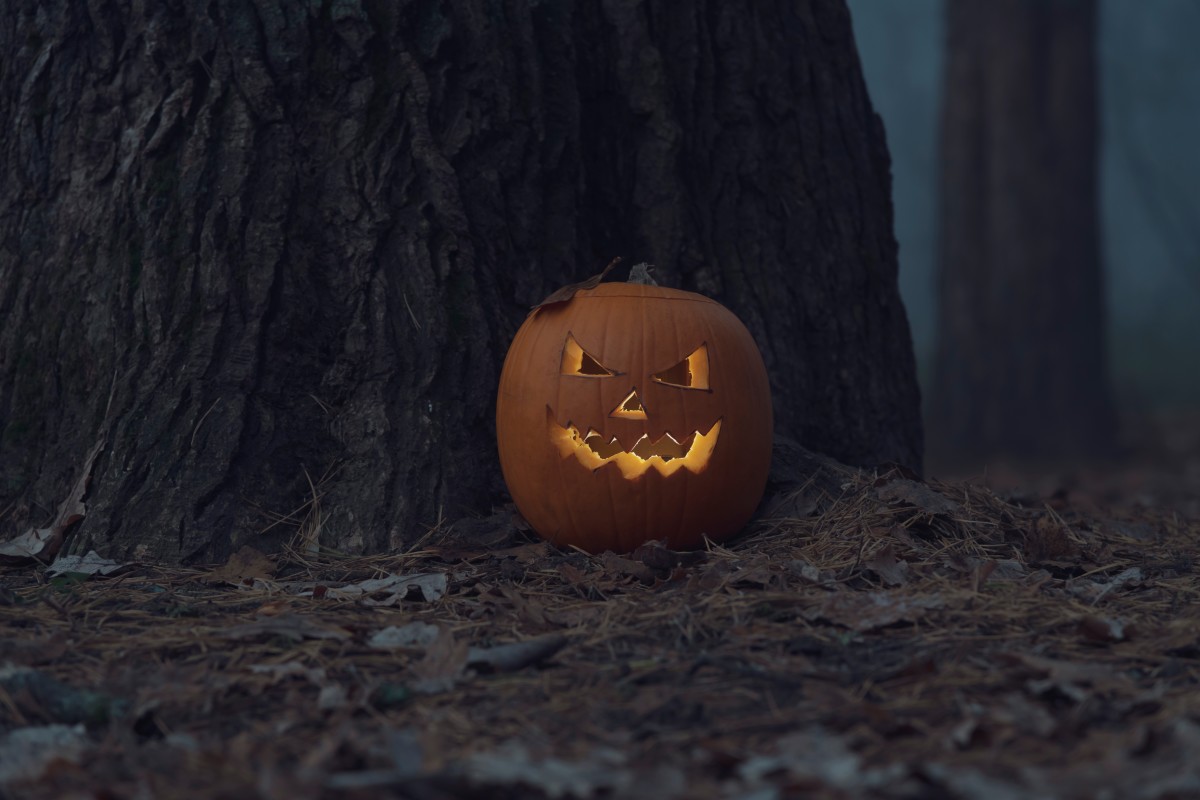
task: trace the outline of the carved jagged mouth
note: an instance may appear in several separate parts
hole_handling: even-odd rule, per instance
[[[611,463],[617,466],[626,479],[636,479],[652,469],[667,477],[682,469],[695,473],[702,472],[706,467],[717,442],[722,420],[717,420],[707,432],[695,431],[679,441],[668,432],[653,443],[645,434],[627,451],[615,437],[606,440],[596,429],[589,428],[585,435],[571,422],[564,428],[554,420],[552,411],[547,408],[551,439],[558,448],[564,459],[574,455],[583,466],[594,470]]]

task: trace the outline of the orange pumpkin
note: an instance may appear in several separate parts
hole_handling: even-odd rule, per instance
[[[691,548],[735,534],[746,524],[761,498],[768,473],[772,443],[772,409],[767,374],[754,340],[736,316],[715,301],[697,294],[653,285],[609,283],[578,291],[570,301],[543,306],[529,316],[510,345],[502,372],[497,403],[498,448],[504,477],[517,508],[539,535],[558,545],[574,545],[592,552],[631,550],[651,539],[664,539],[673,548]]]

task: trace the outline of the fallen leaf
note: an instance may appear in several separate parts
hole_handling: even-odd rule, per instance
[[[94,550],[90,550],[85,556],[72,555],[60,556],[46,569],[49,576],[64,574],[73,574],[96,575],[104,577],[116,575],[131,568],[136,565],[129,563],[121,563],[100,557]]]
[[[641,562],[620,556],[610,551],[606,551],[599,557],[606,573],[611,577],[619,578],[624,577],[632,577],[646,584],[654,583],[655,575],[653,570]]]
[[[91,744],[81,723],[73,726],[56,724],[52,725],[19,728],[0,735],[0,790],[9,783],[38,781],[59,761],[79,765]]]
[[[285,614],[277,616],[260,618],[252,622],[238,625],[216,632],[221,637],[235,639],[250,639],[262,636],[278,636],[299,641],[305,639],[318,639],[344,640],[351,637],[350,632],[340,627],[323,625],[310,618],[292,614]]]
[[[911,505],[931,515],[952,516],[960,516],[965,512],[960,504],[935,491],[922,483],[907,479],[896,479],[876,488],[876,497],[891,505]]]
[[[625,765],[625,757],[615,750],[599,747],[592,748],[585,758],[578,760],[566,760],[553,757],[536,757],[519,741],[504,742],[496,751],[472,754],[457,767],[470,784],[492,790],[480,796],[512,794],[513,790],[521,789],[527,792],[532,789],[550,798],[628,797],[637,779]],[[496,791],[500,787],[506,787],[509,791]]]
[[[437,638],[439,629],[434,625],[418,621],[414,621],[401,626],[390,626],[380,630],[371,635],[367,642],[370,647],[384,650],[412,647],[425,647],[431,644]]]
[[[24,716],[42,721],[72,724],[78,723],[97,724],[110,720],[126,707],[126,703],[122,700],[100,692],[74,687],[35,669],[0,665],[0,697],[7,697]]]
[[[213,583],[226,583],[236,586],[254,585],[255,580],[267,580],[275,575],[275,565],[269,557],[253,547],[247,545],[242,547],[232,555],[227,563],[205,574],[204,579]]]
[[[669,571],[679,566],[689,566],[700,563],[706,560],[707,554],[702,551],[683,552],[671,550],[662,541],[652,540],[636,548],[629,556],[631,560],[639,561],[652,569],[663,571]]]
[[[323,590],[323,597],[330,599],[360,599],[364,606],[391,606],[409,598],[415,593],[426,602],[434,602],[443,597],[448,589],[448,579],[445,573],[421,573],[410,575],[389,575],[383,578],[369,579],[337,587],[323,584],[318,586],[307,584],[305,590],[299,592],[300,596],[316,596],[318,590]]]
[[[615,257],[600,273],[580,282],[566,285],[558,289],[532,308],[531,314],[535,313],[540,309],[549,305],[570,301],[578,291],[595,288],[603,279],[614,268],[622,261],[622,257]]]
[[[557,610],[546,610],[544,613],[547,621],[553,624],[565,627],[572,628],[591,625],[604,616],[604,610],[593,605],[581,605]]]
[[[0,544],[0,564],[19,564],[34,560],[39,560],[42,553],[51,550],[50,544],[55,536],[54,528],[46,528],[38,529],[30,528],[26,532],[11,540]]]
[[[563,563],[558,566],[558,571],[567,582],[573,585],[578,586],[587,582],[587,578],[585,573],[571,564],[567,563]]]
[[[770,497],[766,505],[766,509],[762,514],[762,518],[776,520],[793,520],[804,519],[812,516],[819,506],[822,498],[821,492],[807,483],[799,488]]]
[[[54,520],[48,528],[30,529],[14,539],[0,545],[0,564],[20,564],[35,560],[44,562],[53,560],[58,553],[67,529],[86,515],[86,506],[83,502],[91,477],[94,464],[105,444],[105,440],[101,439],[93,445],[84,460],[80,474],[67,497],[59,506]]]
[[[725,585],[734,570],[727,561],[721,560],[710,565],[702,571],[698,571],[691,576],[688,582],[689,589],[702,592],[713,592]]]
[[[552,634],[523,641],[482,648],[471,647],[467,656],[467,666],[481,668],[494,672],[510,672],[541,662],[552,656],[564,647],[569,640],[561,634]]]
[[[1104,597],[1117,590],[1128,586],[1131,587],[1141,585],[1144,579],[1142,571],[1139,567],[1134,566],[1126,569],[1107,580],[1080,580],[1072,581],[1068,587],[1073,594],[1089,601],[1093,605],[1097,604]]]
[[[875,573],[886,585],[893,586],[903,585],[907,581],[908,565],[905,561],[897,559],[895,551],[891,544],[887,544],[872,555],[864,564],[867,569]]]
[[[318,710],[323,711],[329,711],[343,708],[348,705],[349,699],[348,692],[345,686],[334,683],[328,683],[322,686],[318,694],[317,703]]]
[[[1057,729],[1058,724],[1053,716],[1043,704],[1032,702],[1023,694],[1015,692],[1005,696],[1003,705],[990,710],[990,715],[997,720],[1011,725],[1017,729],[1044,738],[1050,737]]]
[[[800,732],[791,733],[778,741],[775,755],[757,755],[747,758],[737,769],[738,777],[751,786],[774,785],[781,774],[789,776],[794,783],[810,788],[804,795],[818,794],[812,790],[820,788],[836,789],[838,796],[875,796],[875,791],[889,787],[900,781],[907,771],[905,765],[899,763],[878,767],[867,766],[844,741],[831,731],[814,727]]]
[[[543,541],[532,543],[528,543],[497,551],[493,554],[498,558],[513,558],[520,563],[526,565],[542,561],[549,555],[549,544]]]
[[[1033,696],[1040,697],[1056,694],[1077,703],[1083,702],[1092,692],[1129,688],[1129,683],[1107,666],[1058,660],[1020,652],[1006,652],[997,654],[996,659],[1001,662],[1024,667],[1029,678],[1025,683],[1026,690]]]
[[[1102,643],[1112,643],[1127,640],[1128,632],[1126,626],[1118,620],[1089,615],[1081,619],[1079,623],[1079,632],[1086,639]]]
[[[860,632],[870,631],[900,622],[913,622],[921,618],[927,610],[941,608],[943,604],[940,596],[911,597],[894,591],[860,592],[842,591],[830,594],[820,606],[804,613],[807,618],[821,618]]]
[[[971,586],[972,591],[978,593],[985,586],[988,579],[997,568],[997,563],[991,559],[977,565],[972,571]]]
[[[1078,547],[1071,538],[1067,527],[1048,514],[1038,518],[1032,527],[1026,530],[1024,534],[1023,551],[1028,563],[1058,562],[1070,559],[1079,553]]]
[[[290,661],[280,664],[263,664],[249,665],[248,670],[253,673],[267,675],[272,679],[272,683],[277,683],[289,677],[300,677],[317,686],[324,686],[327,681],[325,669],[306,666],[297,661]]]
[[[423,694],[434,694],[450,690],[463,677],[467,664],[469,647],[466,641],[461,641],[448,631],[441,631],[435,640],[427,649],[422,659],[411,666],[410,670],[414,678],[410,685],[413,691]]]
[[[930,762],[922,766],[922,773],[932,785],[939,787],[940,791],[937,796],[969,798],[976,798],[980,800],[1028,800],[1032,797],[1041,800],[1049,796],[1031,792],[1021,785],[987,775],[973,768]]]
[[[812,584],[818,584],[826,580],[820,569],[814,565],[799,559],[789,561],[788,569],[805,583]]]
[[[982,720],[973,716],[967,718],[952,728],[947,736],[947,745],[954,749],[966,750],[987,744],[991,738],[987,729]]]
[[[71,641],[66,632],[60,631],[49,635],[26,638],[22,637],[11,639],[4,644],[4,661],[14,666],[31,666],[50,663],[60,658],[69,650]]]
[[[330,774],[325,781],[325,788],[337,791],[360,791],[370,789],[378,789],[390,786],[402,788],[424,773],[424,755],[417,732],[411,729],[389,731],[386,737],[386,755],[391,768],[340,772]]]
[[[776,579],[778,574],[772,565],[750,560],[750,563],[735,563],[734,570],[727,580],[727,585],[738,586],[752,585],[762,587],[767,587]]]

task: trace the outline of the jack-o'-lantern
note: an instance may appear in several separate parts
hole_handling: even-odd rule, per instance
[[[772,415],[770,391],[763,361],[750,333],[730,311],[705,296],[670,288],[630,283],[608,283],[578,291],[569,300],[537,308],[519,329],[509,349],[501,375],[497,406],[498,449],[504,477],[518,510],[541,536],[559,545],[574,545],[592,552],[629,550],[657,538],[678,549],[698,547],[706,537],[717,542],[739,531],[749,519],[763,494],[771,457]]]

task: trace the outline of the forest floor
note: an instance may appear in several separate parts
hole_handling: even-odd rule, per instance
[[[511,528],[505,516],[465,531],[434,530],[414,552],[387,557],[339,558],[292,553],[271,558],[246,547],[226,565],[207,570],[79,563],[0,572],[0,697],[0,797],[762,798],[1176,798],[1200,795],[1200,434],[1172,428],[1166,446],[1133,453],[1123,466],[1050,474],[992,470],[985,480],[920,483],[901,473],[851,474],[802,486],[750,534],[700,553],[675,553],[653,544],[625,557],[559,550]]]

